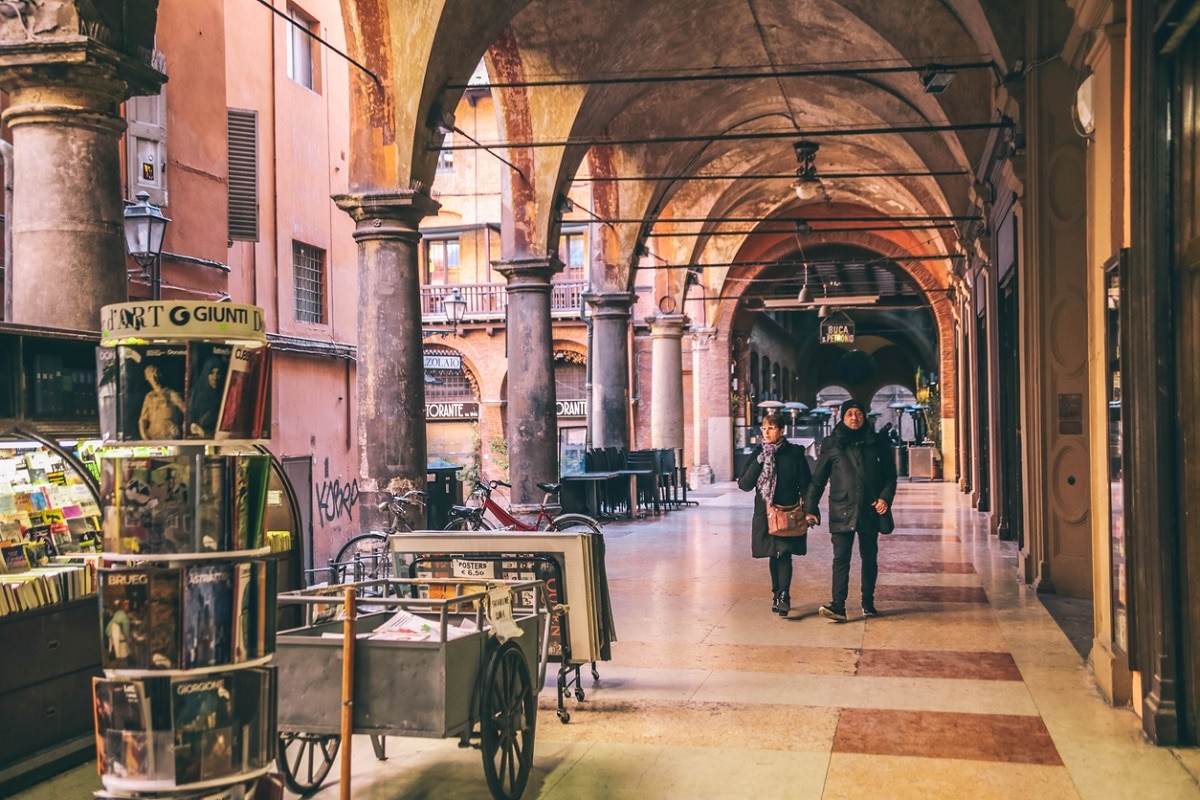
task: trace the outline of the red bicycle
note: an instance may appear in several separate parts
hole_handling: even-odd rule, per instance
[[[487,482],[477,481],[471,497],[479,498],[477,504],[451,507],[451,520],[444,530],[453,531],[503,530],[528,531],[583,532],[601,533],[599,521],[585,514],[569,513],[553,516],[550,501],[559,494],[560,484],[539,482],[535,484],[546,493],[533,523],[527,523],[514,516],[492,498],[492,491],[499,486],[511,489],[511,484],[496,479]],[[489,511],[499,525],[485,516]]]

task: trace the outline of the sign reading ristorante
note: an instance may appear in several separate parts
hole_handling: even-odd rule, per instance
[[[171,340],[215,338],[230,342],[262,343],[266,341],[265,323],[262,309],[258,306],[206,301],[151,300],[121,303],[104,306],[101,312],[101,340],[105,345],[131,341]]]
[[[442,402],[426,403],[425,412],[427,420],[442,419],[476,419],[479,414],[479,404],[475,402],[459,402]]]

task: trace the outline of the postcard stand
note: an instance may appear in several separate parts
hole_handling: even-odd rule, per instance
[[[105,306],[101,315],[102,344],[97,350],[97,381],[103,450],[100,457],[104,547],[99,578],[104,676],[93,681],[98,768],[104,788],[96,798],[157,798],[245,800],[283,795],[273,770],[276,752],[276,671],[272,664],[276,618],[276,570],[265,529],[266,489],[271,457],[254,446],[269,437],[271,399],[270,358],[261,309],[253,306],[193,301],[144,301]]]

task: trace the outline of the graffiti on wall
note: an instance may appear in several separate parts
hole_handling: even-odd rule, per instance
[[[344,517],[349,520],[353,520],[353,511],[358,502],[360,494],[356,479],[344,484],[340,479],[328,480],[315,484],[316,501],[318,516],[323,527]]]

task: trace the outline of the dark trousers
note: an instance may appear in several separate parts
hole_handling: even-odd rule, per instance
[[[857,534],[859,543],[859,551],[862,562],[862,597],[864,605],[871,605],[874,601],[874,594],[878,571],[877,557],[878,551],[878,534],[874,533],[865,534],[853,532],[831,533],[834,552],[833,575],[833,605],[844,608],[848,593],[850,567],[854,540]]]
[[[782,592],[790,592],[790,585],[792,581],[793,573],[792,557],[790,554],[769,557],[769,563],[773,595]]]

